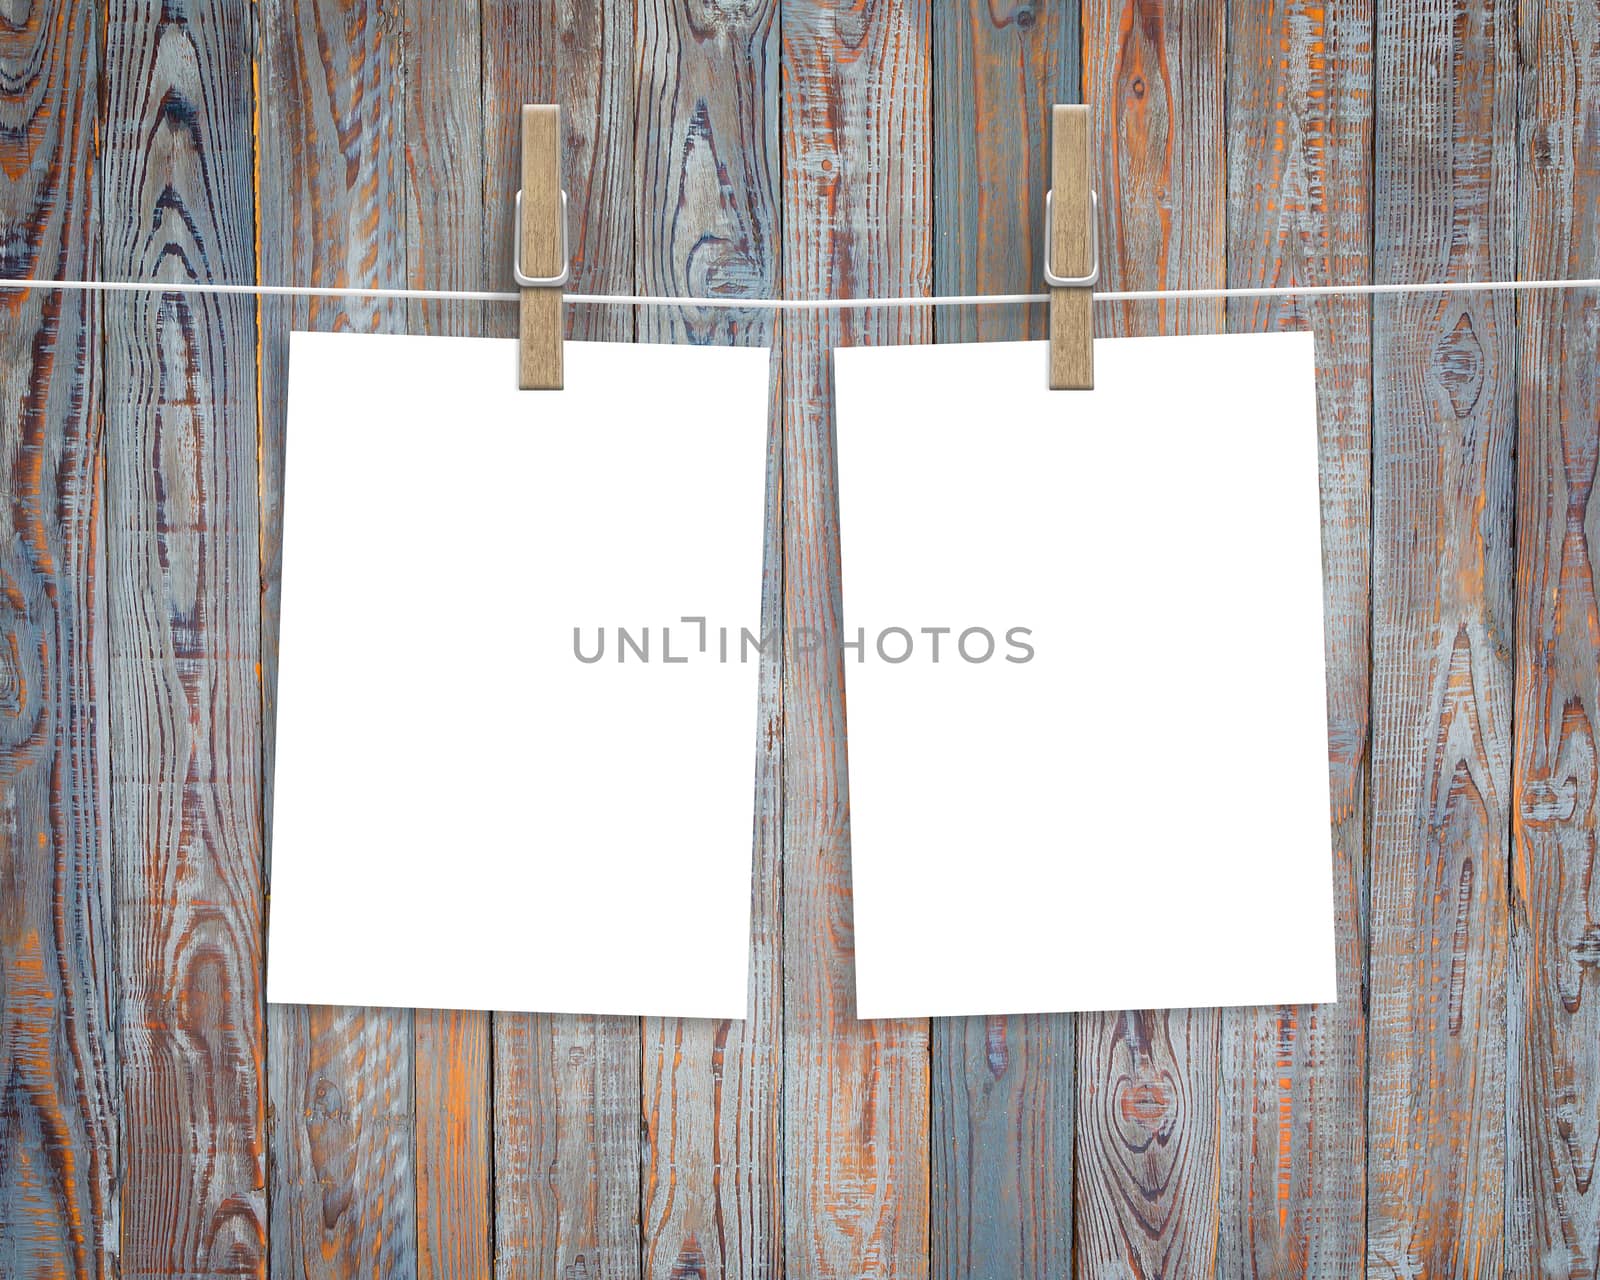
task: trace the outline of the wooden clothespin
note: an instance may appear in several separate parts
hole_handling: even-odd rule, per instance
[[[563,289],[569,273],[565,196],[561,183],[561,135],[559,105],[524,105],[521,109],[521,187],[517,199],[517,238],[513,272],[521,289],[519,335],[519,386],[523,389],[561,390],[563,383]]]
[[[1051,389],[1093,389],[1093,288],[1099,273],[1095,199],[1091,186],[1090,112],[1088,106],[1055,104],[1052,114],[1052,187],[1047,199],[1047,248],[1044,277],[1050,286],[1050,340],[1049,385]]]

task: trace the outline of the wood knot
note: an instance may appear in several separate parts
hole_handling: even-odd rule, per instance
[[[1521,800],[1521,809],[1524,820],[1530,827],[1545,827],[1570,821],[1577,809],[1578,791],[1575,778],[1568,777],[1556,782],[1547,777],[1531,778],[1524,783]]]
[[[0,598],[0,749],[14,749],[42,738],[43,721],[49,706],[47,700],[39,696],[44,684],[43,674],[48,661],[45,636],[49,634],[48,625],[36,628],[24,610],[13,610],[5,599]]]
[[[1000,1017],[988,1018],[985,1034],[985,1047],[987,1064],[992,1077],[998,1079],[1004,1074],[1009,1064],[1009,1053],[1007,1039],[1006,1019]]]
[[[1116,1096],[1116,1109],[1120,1122],[1146,1134],[1146,1141],[1135,1144],[1142,1147],[1151,1139],[1163,1139],[1175,1125],[1177,1099],[1172,1080],[1166,1074],[1136,1080],[1126,1077],[1119,1081]]]
[[[1469,314],[1463,313],[1450,333],[1440,340],[1434,352],[1435,375],[1449,399],[1455,416],[1461,419],[1471,412],[1480,398],[1485,378],[1485,363],[1483,350]]]
[[[707,1275],[707,1260],[695,1236],[691,1233],[685,1241],[669,1272],[670,1280],[704,1280]]]
[[[325,1077],[320,1077],[313,1084],[311,1097],[307,1111],[308,1120],[318,1122],[341,1119],[345,1106],[342,1092],[335,1082]]]

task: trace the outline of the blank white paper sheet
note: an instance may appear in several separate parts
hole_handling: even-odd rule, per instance
[[[746,1012],[759,655],[720,654],[719,631],[759,630],[770,355],[765,350],[567,342],[565,391],[518,391],[514,340],[293,333],[290,352],[279,684],[268,947],[268,1000],[276,1002],[743,1018]]]
[[[1047,390],[1047,343],[994,343],[837,350],[835,368],[858,1014],[861,1018],[1321,1002],[1336,999],[1313,338],[1307,334],[1097,340],[1093,392]]]

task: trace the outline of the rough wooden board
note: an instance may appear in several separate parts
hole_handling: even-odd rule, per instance
[[[1507,905],[1511,693],[1514,305],[1510,295],[1462,294],[1380,297],[1374,304],[1374,475],[1371,919],[1369,1054],[1368,1271],[1376,1275],[1500,1275],[1504,1222]],[[1514,269],[1515,12],[1488,2],[1452,11],[1432,5],[1379,6],[1377,37],[1375,274],[1379,280],[1506,279]]]
[[[639,1069],[636,1021],[625,1020],[632,1035],[617,1034],[620,1019],[499,1015],[495,1027],[496,1274],[500,1276],[600,1280],[639,1275]]]
[[[258,277],[265,282],[398,286],[405,282],[403,12],[372,1],[348,8],[328,0],[265,0],[258,10]],[[334,1279],[373,1273],[404,1280],[416,1273],[412,1025],[411,1011],[272,1006],[268,1012],[270,1234],[274,1274]],[[292,328],[402,331],[404,304],[368,299],[260,301],[260,467],[264,743],[269,792],[273,742],[288,332]]]
[[[407,285],[419,288],[485,290],[500,286],[491,281],[486,253],[484,117],[481,16],[477,5],[429,4],[422,0],[407,0],[405,31],[404,240]],[[512,315],[513,308],[478,302],[413,301],[406,303],[409,332],[476,336],[484,333],[493,314]]]
[[[778,281],[778,96],[779,50],[776,0],[760,0],[727,12],[712,11],[699,0],[646,0],[640,9],[637,54],[638,109],[633,199],[637,221],[634,284],[644,293],[768,297],[775,295]],[[772,312],[646,307],[638,313],[639,338],[650,341],[686,341],[724,345],[767,345],[772,341]]]
[[[642,1274],[647,1277],[763,1278],[781,1275],[780,1055],[782,922],[780,917],[781,653],[763,658],[757,743],[749,1016],[741,1022],[650,1018],[643,1021]],[[634,209],[637,229],[634,283],[638,292],[773,296],[778,281],[778,37],[776,0],[720,12],[688,0],[650,0],[639,13]],[[765,346],[773,341],[773,312],[641,307],[636,320],[640,339]],[[765,635],[780,631],[782,604],[778,504],[781,499],[781,420],[775,399],[769,420],[768,513],[761,618]]]
[[[414,288],[485,289],[480,13],[476,5],[426,4],[408,3],[405,32],[405,235],[407,284]],[[413,1016],[417,1257],[419,1280],[486,1280],[492,1269],[492,1221],[489,1014],[479,1011],[417,1010]],[[478,335],[484,331],[485,303],[408,302],[407,329],[416,333]]]
[[[416,1010],[414,1014],[417,1254],[418,1280],[482,1280],[492,1274],[492,1222],[489,1016],[480,1011]]]
[[[928,1023],[919,1021],[861,1022],[855,1015],[843,673],[837,650],[841,610],[830,347],[853,342],[923,341],[932,335],[927,310],[898,308],[872,314],[800,314],[787,318],[782,333],[785,646],[783,788],[784,876],[784,1224],[786,1273],[798,1277],[922,1277],[928,1271]],[[862,8],[810,0],[785,0],[781,14],[784,67],[783,208],[783,285],[788,297],[923,293],[931,286],[929,76],[930,12],[922,0],[888,0]],[[833,642],[799,644],[799,637],[824,637]]]
[[[1509,1154],[1506,1225],[1507,1273],[1577,1280],[1600,1270],[1600,1189],[1592,1183],[1600,1134],[1600,994],[1596,988],[1596,911],[1592,878],[1600,821],[1600,774],[1595,746],[1600,714],[1600,613],[1595,584],[1600,571],[1600,503],[1595,498],[1600,459],[1600,392],[1595,373],[1600,314],[1593,293],[1526,294],[1519,309],[1515,743],[1512,916],[1517,925],[1510,983]],[[1521,161],[1520,275],[1524,278],[1592,276],[1600,272],[1600,160],[1595,151],[1594,123],[1600,108],[1600,12],[1581,0],[1553,0],[1524,11]]]
[[[1219,1013],[1215,1010],[1080,1015],[1077,1020],[1077,1174],[1075,1188],[1076,1274],[1089,1280],[1122,1273],[1142,1277],[1212,1275],[1219,1231]],[[1084,5],[1084,101],[1093,107],[1100,213],[1101,289],[1216,286],[1224,282],[1225,175],[1223,162],[1224,10],[1219,0],[1179,3],[1157,0],[1131,5],[1094,0]],[[1175,303],[1102,305],[1096,308],[1099,333],[1203,333],[1222,328],[1221,303],[1191,300]],[[1131,940],[1138,937],[1138,903],[1106,903],[1103,908],[1127,913]],[[1152,672],[1153,681],[1177,676]]]
[[[1229,328],[1247,331],[1311,328],[1317,344],[1334,894],[1340,1001],[1327,1005],[1222,1011],[1221,1232],[1218,1275],[1242,1277],[1356,1277],[1365,1274],[1365,897],[1368,760],[1371,428],[1370,302],[1365,298],[1235,300],[1229,304]],[[1228,53],[1229,285],[1242,286],[1355,282],[1370,279],[1373,0],[1339,0],[1323,6],[1272,0],[1264,5],[1231,7]]]
[[[117,1173],[120,1101],[116,1079],[110,850],[104,728],[95,710],[106,689],[104,657],[99,305],[86,295],[47,291],[0,293],[0,666],[0,1274],[99,1277],[115,1273],[119,1233]],[[99,272],[94,168],[100,36],[97,11],[60,1],[11,11],[0,36],[0,276],[80,279]]]
[[[337,1279],[378,1276],[409,1280],[416,1276],[410,1036],[398,1037],[396,1025],[409,1029],[409,1011],[274,1005],[269,1058],[271,1185],[271,1276]]]
[[[1050,181],[1050,107],[1057,102],[1079,102],[1081,29],[1077,5],[1039,6],[1024,0],[995,5],[986,0],[933,5],[933,82],[934,282],[938,293],[1042,292],[1044,196]],[[1045,306],[940,308],[934,316],[939,341],[1022,340],[1046,335]],[[1021,1048],[1013,1035],[1011,1053]]]
[[[267,1237],[264,1067],[262,825],[256,457],[255,305],[251,298],[116,293],[105,300],[106,551],[114,571],[106,583],[109,653],[108,729],[116,896],[119,1030],[123,1107],[121,1267],[130,1276],[266,1275]],[[247,3],[217,5],[203,24],[120,0],[107,10],[102,186],[103,269],[113,279],[245,281],[253,275],[252,25]]]
[[[998,1276],[1050,1280],[1070,1275],[1072,1240],[1074,1022],[1070,1014],[932,1020],[930,1270],[940,1280]],[[1052,103],[1078,100],[1080,37],[1077,6],[992,5],[986,0],[933,5],[934,280],[937,293],[1026,292],[1042,289],[1043,198],[1050,179],[1049,115]],[[1017,340],[1046,335],[1044,307],[940,308],[934,322],[940,341]]]
[[[561,1277],[582,1273],[590,1280],[629,1280],[639,1268],[640,1039],[637,1018],[499,1014],[493,1017],[494,1212],[497,1277]],[[484,221],[491,287],[511,289],[512,201],[520,175],[520,103],[559,102],[563,108],[563,180],[567,193],[573,291],[628,293],[633,282],[634,6],[621,0],[592,4],[579,0],[483,0]],[[625,342],[633,333],[629,309],[567,306],[568,337]],[[491,318],[500,333],[515,335],[515,308]]]
[[[1073,1158],[1074,1151],[1073,1018],[1069,1015],[933,1019],[931,1159],[932,1163],[930,1273],[938,1280],[975,1280],[995,1276],[1058,1280],[1071,1275]]]

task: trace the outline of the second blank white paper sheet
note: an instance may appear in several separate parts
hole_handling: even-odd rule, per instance
[[[765,350],[567,342],[565,391],[518,391],[514,340],[294,333],[291,342],[268,982],[269,1001],[742,1018],[746,1009],[759,656],[739,636],[759,629],[769,355]]]
[[[861,1018],[1332,1001],[1335,997],[1314,349],[1309,333],[1097,340],[1095,391],[1048,391],[1046,343],[955,344],[837,350],[835,364],[858,1014]]]

